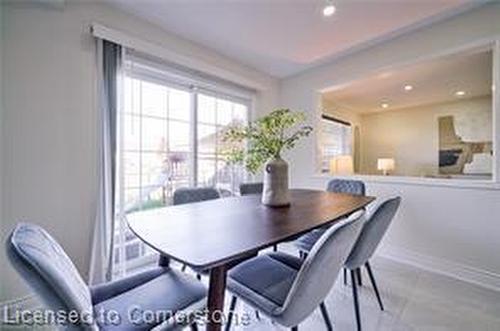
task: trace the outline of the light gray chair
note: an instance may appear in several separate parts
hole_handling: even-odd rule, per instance
[[[233,293],[228,319],[227,328],[229,330],[232,314],[238,297],[254,308],[259,310],[274,321],[293,330],[297,330],[299,324],[306,318],[319,306],[327,324],[331,330],[330,320],[323,301],[331,289],[340,270],[344,264],[361,230],[364,211],[355,213],[347,219],[329,228],[316,243],[305,260],[283,253],[275,252],[255,257],[236,266],[228,274],[227,289]]]
[[[262,182],[258,182],[256,183],[244,183],[240,184],[239,188],[240,192],[241,195],[258,194],[262,194],[263,190],[263,184]]]
[[[356,180],[334,179],[329,181],[327,185],[327,191],[337,193],[343,193],[355,195],[365,195],[365,185],[362,181]],[[314,244],[321,236],[325,232],[328,227],[323,227],[309,232],[295,240],[294,244],[297,248],[302,256],[311,250]]]
[[[345,267],[350,270],[356,320],[357,324],[357,329],[361,331],[361,325],[357,289],[356,278],[358,278],[358,284],[361,284],[361,269],[364,265],[367,271],[379,304],[381,310],[384,310],[382,302],[369,261],[382,239],[394,217],[399,207],[401,200],[400,196],[395,198],[384,199],[367,214],[367,220],[364,225],[354,247],[345,264]]]
[[[66,330],[149,330],[156,327],[160,330],[183,328],[174,321],[175,314],[186,313],[191,316],[201,311],[206,306],[206,289],[200,282],[184,274],[167,267],[163,268],[158,267],[120,280],[93,287],[87,286],[70,259],[61,247],[47,232],[37,225],[21,223],[13,230],[6,244],[7,254],[12,264],[26,282],[42,300],[48,309],[54,311],[77,312],[84,317],[75,323],[67,323],[57,327]],[[142,320],[137,316],[128,319],[129,310],[135,305],[144,311],[172,311],[174,315],[157,321]],[[106,319],[107,314],[99,314],[103,311],[119,313],[120,318],[119,323],[110,318]],[[196,328],[195,323],[191,327]]]

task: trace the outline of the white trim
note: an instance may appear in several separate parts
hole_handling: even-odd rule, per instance
[[[401,263],[411,265],[415,267],[435,273],[443,275],[492,290],[500,292],[500,274],[455,262],[426,255],[421,254],[399,247],[382,246],[376,256],[378,256],[392,260]]]
[[[262,84],[254,80],[250,79],[226,69],[206,62],[193,56],[184,55],[166,48],[153,42],[150,42],[121,31],[107,27],[98,23],[91,23],[91,31],[92,35],[98,38],[105,39],[116,43],[128,48],[171,62],[208,74],[213,75],[222,79],[237,83],[246,87],[263,91],[266,87]]]
[[[369,183],[390,184],[394,184],[418,186],[448,187],[452,188],[490,190],[500,190],[500,183],[497,183],[490,180],[479,180],[451,179],[423,177],[386,176],[356,174],[356,175],[343,175],[320,174],[319,173],[311,176],[312,179],[322,179],[327,180],[335,178],[346,179],[357,179]]]

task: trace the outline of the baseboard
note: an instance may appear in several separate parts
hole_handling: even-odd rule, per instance
[[[406,249],[384,246],[379,251],[377,255],[400,263],[407,264],[432,272],[467,282],[492,290],[500,292],[500,274],[495,273],[446,260],[417,253]]]

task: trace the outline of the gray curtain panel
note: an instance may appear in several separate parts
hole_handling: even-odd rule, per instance
[[[98,196],[93,242],[89,280],[91,284],[96,284],[111,280],[113,273],[113,233],[115,218],[116,159],[117,149],[117,119],[120,90],[120,81],[122,66],[122,46],[102,39],[97,39],[97,62],[99,106],[98,104],[99,115],[98,119],[99,129],[98,171],[99,175]]]

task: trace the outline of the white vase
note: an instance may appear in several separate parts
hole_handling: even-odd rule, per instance
[[[290,197],[288,183],[288,163],[279,157],[266,161],[264,168],[264,184],[262,198],[262,204],[272,207],[278,207],[290,205]]]

